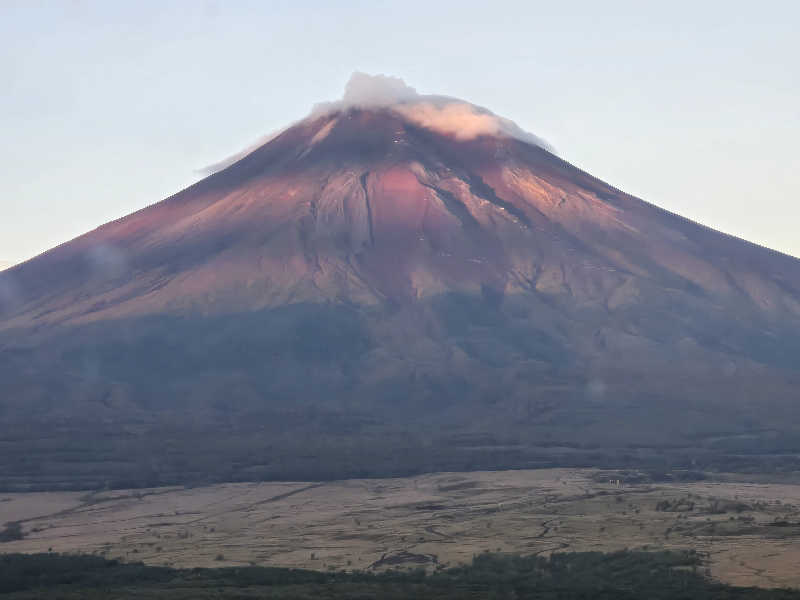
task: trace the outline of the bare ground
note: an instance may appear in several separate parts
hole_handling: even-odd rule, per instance
[[[593,550],[692,548],[705,554],[711,575],[727,583],[769,587],[800,586],[800,485],[713,482],[616,485],[594,470],[542,470],[431,474],[412,478],[355,480],[320,483],[243,483],[202,487],[75,493],[0,494],[0,523],[21,521],[26,538],[0,545],[1,552],[97,552],[110,557],[183,567],[257,564],[322,569],[371,569],[459,564],[484,551],[505,551],[525,554]]]

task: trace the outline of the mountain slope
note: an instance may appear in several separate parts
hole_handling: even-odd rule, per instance
[[[408,95],[378,102],[343,103],[325,107],[222,170],[170,198],[96,230],[0,274],[0,396],[7,435],[27,426],[56,450],[91,431],[96,447],[80,456],[111,463],[125,455],[129,477],[172,481],[182,469],[150,454],[170,437],[179,460],[194,464],[200,438],[238,457],[210,469],[213,477],[292,476],[304,468],[318,475],[370,473],[482,465],[487,467],[585,460],[586,447],[600,448],[617,462],[634,460],[625,447],[690,449],[691,460],[724,452],[796,449],[796,386],[800,377],[800,261],[713,231],[620,192],[563,161],[518,128],[483,109],[445,98]],[[7,481],[54,478],[48,449],[36,466],[5,465]],[[15,441],[11,458],[25,446]]]

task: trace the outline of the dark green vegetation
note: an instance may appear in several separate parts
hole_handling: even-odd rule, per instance
[[[371,573],[322,572],[256,567],[181,570],[124,563],[92,556],[77,556],[50,554],[0,556],[0,594],[17,600],[39,598],[144,598],[187,599],[217,598],[346,599],[517,599],[526,598],[549,599],[649,600],[671,599],[755,599],[776,600],[800,598],[800,591],[739,588],[715,583],[704,575],[700,557],[693,553],[655,552],[623,552],[604,554],[595,552],[559,554],[548,557],[480,554],[467,566],[437,570],[427,574],[423,571]]]
[[[0,491],[24,491],[121,489],[178,485],[202,485],[227,482],[264,481],[323,481],[352,478],[406,477],[423,473],[558,467],[597,468],[632,468],[659,473],[697,469],[714,472],[794,477],[800,466],[797,456],[752,454],[738,455],[715,454],[701,449],[606,448],[566,443],[550,446],[524,443],[522,436],[479,433],[467,435],[419,431],[397,432],[382,424],[358,424],[359,438],[346,437],[354,426],[335,415],[313,410],[277,417],[267,425],[227,422],[216,428],[209,425],[190,428],[157,424],[141,425],[143,432],[108,424],[66,424],[56,433],[29,423],[5,434],[2,443],[6,450],[0,457]]]

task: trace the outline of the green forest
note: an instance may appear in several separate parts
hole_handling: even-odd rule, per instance
[[[693,552],[645,552],[623,551],[609,554],[594,552],[554,554],[548,557],[486,553],[476,556],[469,565],[426,572],[422,570],[391,570],[379,573],[318,571],[260,567],[200,569],[177,569],[122,562],[89,555],[37,554],[33,555],[14,554],[0,555],[0,597],[12,599],[131,599],[160,598],[172,600],[207,599],[312,599],[387,600],[414,599],[459,600],[480,599],[507,600],[529,598],[548,600],[732,599],[765,600],[800,599],[800,591],[733,587],[715,582],[708,577],[700,555]]]

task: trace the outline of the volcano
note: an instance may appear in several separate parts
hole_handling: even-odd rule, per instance
[[[543,141],[485,109],[452,98],[419,95],[396,79],[356,75],[342,101],[319,106],[312,114],[183,191],[0,273],[0,482],[8,489],[141,485],[194,481],[405,474],[427,470],[515,467],[558,464],[712,464],[734,460],[750,465],[800,450],[800,260],[712,230],[624,193],[557,157]]]

